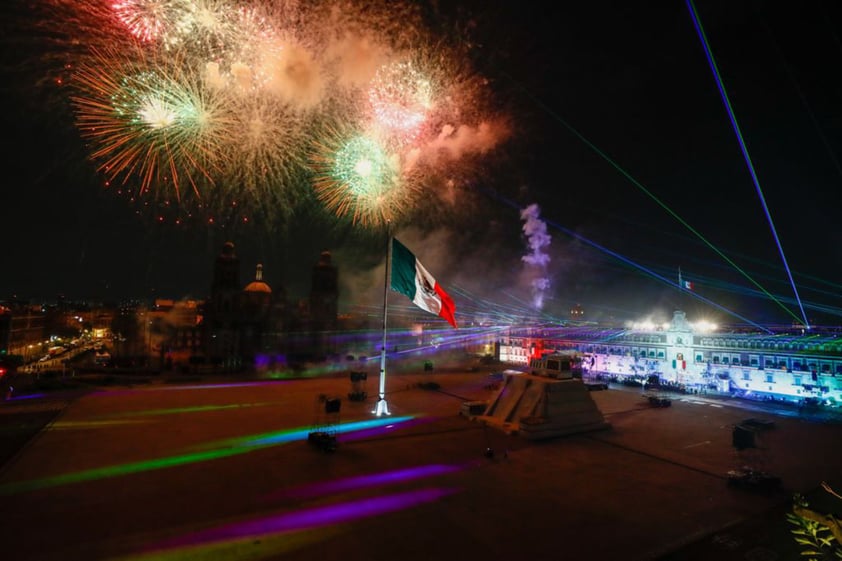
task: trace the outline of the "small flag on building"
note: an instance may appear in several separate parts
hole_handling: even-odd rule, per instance
[[[454,327],[458,327],[455,320],[455,304],[451,298],[417,259],[412,252],[396,239],[392,239],[391,289],[409,297],[415,305],[424,310],[437,315],[444,319]]]
[[[680,288],[692,291],[694,288],[694,284],[690,281],[683,280],[682,277],[681,269],[679,266],[678,271],[678,284]]]

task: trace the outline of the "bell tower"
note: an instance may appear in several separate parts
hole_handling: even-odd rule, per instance
[[[240,262],[235,252],[235,245],[229,241],[224,244],[221,252],[215,262],[211,290],[211,301],[213,310],[218,314],[225,314],[234,312],[236,307],[236,299],[241,291],[239,275]]]

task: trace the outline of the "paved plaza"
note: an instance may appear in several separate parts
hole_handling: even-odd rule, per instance
[[[793,492],[815,493],[821,483],[842,475],[842,452],[836,444],[842,426],[774,416],[776,427],[757,434],[757,448],[738,453],[732,446],[732,427],[747,417],[759,415],[729,401],[676,395],[670,408],[652,408],[638,391],[615,388],[591,393],[612,428],[534,443],[459,415],[461,403],[493,396],[487,372],[452,371],[396,374],[387,379],[389,418],[372,417],[378,378],[369,376],[365,403],[347,400],[351,382],[344,376],[276,381],[186,380],[113,385],[76,394],[35,397],[2,402],[0,419],[7,428],[20,416],[55,407],[55,417],[4,464],[0,476],[4,560],[292,560],[359,559],[368,561],[562,559],[789,559],[794,550],[784,515]],[[768,496],[728,487],[726,471],[747,461],[782,478],[784,489]],[[337,431],[338,450],[323,453],[306,438],[314,428]],[[339,414],[325,414],[324,399],[341,398]]]

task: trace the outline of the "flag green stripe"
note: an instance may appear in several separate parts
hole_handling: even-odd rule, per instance
[[[392,243],[391,286],[392,290],[399,292],[407,296],[414,301],[416,292],[416,259],[414,254],[396,239],[393,238]]]

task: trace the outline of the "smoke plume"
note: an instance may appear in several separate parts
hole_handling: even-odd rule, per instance
[[[530,279],[530,284],[532,292],[532,304],[538,310],[542,309],[545,292],[550,288],[550,283],[546,275],[550,257],[544,250],[550,243],[551,237],[547,232],[546,223],[540,219],[540,207],[536,204],[532,204],[521,211],[521,219],[524,220],[523,231],[527,241],[530,252],[521,258],[526,265],[526,272]]]

